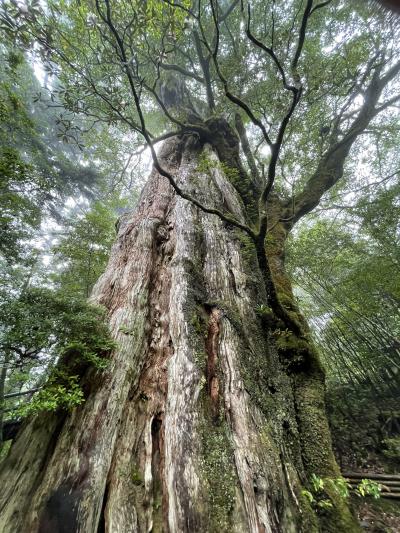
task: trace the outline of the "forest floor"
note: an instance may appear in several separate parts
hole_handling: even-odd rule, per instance
[[[352,497],[352,502],[355,508],[363,530],[369,533],[400,533],[400,502],[395,502],[386,500],[383,498],[376,500],[370,499],[366,500],[355,497]]]
[[[351,504],[360,522],[363,531],[370,533],[400,533],[400,500],[392,500],[382,497],[375,499],[369,497],[365,498],[361,498],[352,493],[351,498]],[[399,460],[393,461],[374,450],[363,450],[364,454],[360,461],[360,453],[361,447],[357,450],[358,454],[353,452],[354,448],[341,446],[339,454],[336,448],[337,459],[340,465],[343,475],[347,478],[351,477],[351,472],[361,474],[367,479],[371,478],[378,482],[385,484],[384,480],[374,479],[374,474],[389,476],[399,476]]]

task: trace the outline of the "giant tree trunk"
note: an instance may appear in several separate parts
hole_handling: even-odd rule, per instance
[[[268,297],[252,243],[236,229],[176,196],[167,180],[153,170],[134,214],[122,221],[107,270],[94,289],[93,299],[108,308],[111,331],[119,343],[106,372],[84,376],[88,389],[86,403],[67,414],[43,414],[25,423],[1,471],[0,531],[7,532],[100,532],[117,533],[144,532],[275,532],[322,531],[348,532],[357,530],[347,508],[331,495],[336,506],[319,516],[300,492],[313,472],[321,476],[337,476],[324,409],[323,375],[307,340],[291,335],[267,308]],[[160,154],[160,162],[176,176],[180,185],[206,205],[230,210],[238,219],[244,219],[242,201],[222,170],[214,150],[191,137],[167,140]],[[271,248],[271,263],[278,277],[279,255],[275,246]],[[286,303],[288,314],[298,313]]]

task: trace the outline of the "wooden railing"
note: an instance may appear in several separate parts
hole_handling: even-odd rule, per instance
[[[345,472],[341,475],[350,483],[351,487],[355,489],[362,479],[369,479],[375,481],[381,485],[381,497],[388,498],[396,500],[400,500],[400,475],[394,474],[381,474],[370,472],[357,473],[353,472]]]

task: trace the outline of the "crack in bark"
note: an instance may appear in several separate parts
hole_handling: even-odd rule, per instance
[[[222,311],[215,307],[210,310],[207,337],[205,345],[207,357],[207,366],[206,370],[207,386],[207,390],[211,400],[213,418],[216,422],[219,417],[220,391],[220,386],[218,374],[218,346],[220,330],[220,323],[222,316]]]
[[[99,522],[98,524],[97,533],[106,533],[106,528],[105,511],[108,498],[109,489],[109,485],[107,482],[105,489],[103,497],[103,500],[101,509]]]
[[[152,521],[152,532],[162,531],[162,524],[167,522],[167,501],[163,478],[165,457],[164,448],[164,434],[163,417],[162,413],[157,413],[153,418],[151,424],[151,441],[152,451],[151,464],[152,486],[152,498],[153,502]]]

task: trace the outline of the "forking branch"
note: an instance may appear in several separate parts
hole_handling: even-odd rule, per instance
[[[284,88],[291,94],[291,101],[277,128],[276,138],[272,140],[263,120],[259,119],[247,103],[233,93],[221,66],[219,54],[221,45],[221,37],[220,33],[221,15],[217,0],[209,0],[210,11],[215,32],[211,43],[207,39],[207,33],[202,23],[200,11],[198,15],[190,12],[190,16],[195,18],[199,32],[198,41],[203,60],[207,60],[207,77],[210,77],[209,60],[218,79],[222,85],[225,96],[245,113],[252,123],[262,131],[264,141],[270,146],[271,153],[265,178],[258,200],[258,219],[256,229],[238,220],[230,214],[217,209],[205,206],[195,198],[182,189],[171,172],[162,166],[153,147],[158,140],[187,132],[197,132],[203,139],[207,139],[207,124],[186,124],[172,115],[157,93],[155,86],[151,86],[139,78],[133,64],[128,61],[124,40],[114,23],[109,0],[96,0],[96,7],[100,17],[110,33],[118,56],[120,65],[125,73],[134,102],[139,124],[136,130],[142,135],[150,150],[155,169],[163,176],[167,178],[176,193],[197,207],[203,212],[216,215],[223,221],[232,225],[243,231],[259,244],[264,242],[268,229],[268,200],[274,185],[280,154],[286,131],[303,93],[302,86],[292,72],[296,70],[303,50],[308,21],[313,12],[312,1],[307,2],[301,21],[297,45],[290,64],[292,71],[290,75],[285,72],[283,63],[279,61],[272,47],[268,47],[254,35],[251,26],[251,9],[247,5],[245,31],[248,39],[271,59],[276,67]],[[143,88],[151,94],[167,117],[178,126],[178,130],[154,139],[146,127],[140,92]],[[288,211],[283,211],[282,220],[292,225],[307,210],[298,196],[294,202],[293,214],[286,216]],[[346,146],[343,153],[347,154],[350,146],[359,133],[359,124],[355,121],[345,137],[336,143],[334,150],[338,150],[344,142]],[[255,178],[258,171],[254,164],[255,160],[251,157],[242,132],[241,139],[245,143],[246,156]],[[398,96],[394,96],[373,110],[374,115],[398,100]],[[202,77],[202,84],[208,88],[212,96],[211,82]],[[382,79],[382,88],[389,79],[386,74]],[[216,102],[210,104],[210,94],[207,94],[210,110]],[[315,178],[308,185],[315,186]],[[237,6],[233,1],[231,12]],[[326,175],[332,176],[332,168]],[[203,54],[202,47],[208,53]],[[293,83],[287,80],[295,78]],[[163,68],[160,63],[157,68]]]
[[[109,0],[103,0],[106,7],[105,14],[101,8],[99,0],[96,0],[96,8],[99,15],[102,20],[107,26],[115,39],[120,60],[127,77],[130,88],[138,115],[140,124],[140,132],[144,138],[150,150],[154,166],[157,171],[168,180],[176,193],[182,198],[190,202],[204,212],[216,215],[223,221],[236,227],[244,231],[254,240],[255,236],[253,231],[246,225],[217,209],[206,207],[184,191],[177,183],[173,175],[162,166],[159,161],[150,136],[147,130],[138,92],[135,85],[134,77],[132,73],[130,64],[127,59],[124,43],[122,38],[113,23],[110,4]]]

